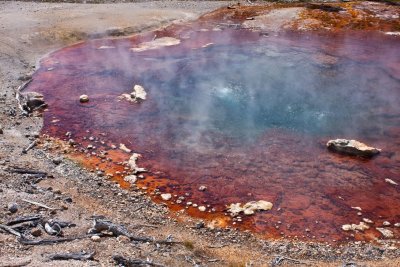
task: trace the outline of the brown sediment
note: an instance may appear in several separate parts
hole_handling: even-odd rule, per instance
[[[284,8],[290,5],[252,6],[218,10],[186,25],[177,25],[161,30],[123,39],[96,40],[79,44],[54,52],[42,60],[40,67],[28,89],[43,93],[50,108],[44,114],[44,134],[66,141],[72,137],[78,145],[67,148],[70,157],[91,169],[102,171],[127,189],[131,186],[122,178],[131,173],[126,164],[131,154],[118,148],[120,143],[142,155],[137,164],[150,170],[137,180],[136,186],[142,188],[156,200],[161,202],[160,193],[172,193],[172,201],[166,202],[173,211],[185,210],[189,215],[244,229],[249,229],[263,237],[274,238],[284,237],[297,239],[325,241],[340,240],[371,240],[380,236],[373,226],[363,233],[344,232],[341,228],[342,224],[358,223],[365,217],[374,221],[376,227],[386,220],[400,222],[400,207],[393,204],[399,201],[398,188],[387,184],[385,178],[398,179],[400,171],[399,150],[399,110],[386,107],[371,107],[382,114],[392,114],[384,121],[393,126],[381,129],[370,129],[356,137],[365,139],[383,150],[382,155],[372,161],[327,153],[324,145],[330,134],[310,135],[279,129],[270,130],[259,136],[255,142],[247,147],[229,137],[210,132],[200,137],[202,143],[207,136],[214,139],[218,148],[212,151],[197,151],[175,142],[172,130],[180,128],[189,115],[183,113],[173,121],[164,121],[157,103],[152,98],[156,92],[161,100],[172,93],[159,88],[144,78],[161,79],[174,74],[167,71],[176,64],[182,75],[188,75],[194,66],[179,65],[173,59],[192,54],[207,45],[244,47],[259,42],[277,44],[290,50],[307,51],[318,65],[334,65],[347,60],[354,64],[373,63],[396,77],[400,70],[396,60],[381,57],[379,53],[398,50],[399,39],[376,32],[344,31],[357,29],[395,31],[399,22],[386,22],[367,16],[368,12],[354,11],[355,4],[331,4],[347,10],[346,14],[314,7],[306,9],[293,25],[294,29],[299,28],[300,22],[311,18],[318,22],[318,30],[322,26],[340,32],[332,33],[322,32],[312,33],[286,32],[263,41],[264,36],[254,29],[250,30],[233,24],[242,22],[247,18],[263,14],[273,8]],[[244,203],[254,200],[265,200],[274,203],[273,210],[239,218],[231,218],[226,212],[226,205],[239,202]],[[142,52],[139,56],[130,52],[130,47],[165,36],[181,39],[181,44]],[[120,94],[131,92],[133,84],[141,84],[150,91],[150,97],[142,103],[134,104],[117,99]],[[89,94],[89,103],[79,103],[79,94]],[[376,78],[380,73],[374,68],[370,68],[370,77]],[[395,82],[384,76],[384,83],[392,87]],[[206,64],[197,58],[198,68],[206,68]],[[353,206],[362,206],[361,216],[354,210]],[[204,192],[197,188],[202,185],[208,186]],[[198,206],[206,206],[206,212],[198,210]],[[399,238],[400,229],[392,229]],[[97,49],[107,45],[111,49]],[[71,136],[65,136],[65,132],[71,132]],[[347,49],[341,49],[344,42]],[[181,138],[189,133],[183,132]]]

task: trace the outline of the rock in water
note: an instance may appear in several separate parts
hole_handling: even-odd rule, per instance
[[[264,210],[268,210],[272,209],[273,205],[272,203],[267,201],[261,200],[257,201],[251,201],[241,206],[241,203],[233,203],[228,206],[228,210],[231,214],[232,216],[236,216],[241,212],[242,212],[246,215],[251,215],[255,213],[255,211]]]
[[[89,97],[86,95],[81,95],[80,98],[79,97],[81,103],[85,103],[89,101]]]
[[[334,139],[336,140],[331,140],[327,142],[327,147],[328,149],[339,153],[356,156],[367,157],[372,157],[380,153],[381,151],[382,150],[372,147],[370,147],[365,144],[355,140],[339,139]]]
[[[180,40],[172,37],[162,37],[151,41],[147,42],[140,43],[137,47],[131,48],[131,51],[136,52],[141,52],[149,50],[152,50],[164,47],[172,46],[180,44]]]
[[[131,96],[135,101],[146,100],[147,93],[143,87],[139,85],[135,85],[131,94]]]

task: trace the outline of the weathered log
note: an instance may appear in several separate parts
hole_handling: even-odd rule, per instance
[[[81,252],[77,253],[59,253],[51,254],[47,256],[49,260],[79,260],[84,261],[89,260],[93,260],[93,256],[95,255],[95,252]]]
[[[116,255],[112,256],[113,260],[120,266],[128,267],[132,267],[149,266],[162,267],[163,265],[155,263],[149,260],[133,259],[127,259],[119,255]]]

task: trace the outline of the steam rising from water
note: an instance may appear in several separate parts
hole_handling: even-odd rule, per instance
[[[208,211],[213,208],[222,215],[227,204],[261,199],[274,203],[274,209],[266,213],[259,213],[243,221],[242,226],[269,236],[288,235],[304,235],[304,228],[312,227],[318,239],[345,238],[340,225],[359,222],[360,218],[351,206],[362,206],[364,215],[377,223],[384,220],[400,220],[400,207],[392,204],[400,201],[399,189],[387,186],[386,178],[399,182],[400,168],[400,90],[399,41],[394,37],[368,33],[368,39],[354,35],[283,34],[266,38],[248,30],[194,31],[189,29],[180,31],[176,37],[189,36],[178,45],[142,52],[132,52],[131,48],[152,39],[154,35],[127,39],[91,41],[58,51],[45,58],[28,90],[43,92],[50,108],[45,114],[44,132],[63,139],[68,130],[84,154],[90,135],[105,141],[95,152],[113,150],[111,144],[124,144],[133,151],[142,154],[140,165],[152,171],[139,185],[185,197],[185,201],[206,205],[208,212],[199,214],[197,209],[189,208],[188,212],[201,217],[212,216]],[[328,153],[324,144],[331,138],[353,138],[383,149],[383,153],[371,161],[342,157]],[[138,104],[119,100],[118,95],[131,92],[133,84],[140,84],[148,91],[147,100]],[[90,95],[89,104],[80,104],[78,100],[81,94]],[[278,221],[291,226],[277,230],[274,224]],[[199,192],[199,185],[206,185],[208,190]],[[97,49],[102,46],[113,47],[109,49]],[[166,36],[162,31],[157,36]]]

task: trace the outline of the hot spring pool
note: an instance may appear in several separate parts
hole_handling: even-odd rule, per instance
[[[133,152],[142,154],[137,164],[149,170],[136,184],[150,192],[156,192],[152,198],[161,202],[158,192],[172,194],[172,199],[166,203],[174,210],[185,209],[190,215],[245,229],[249,229],[266,237],[294,237],[324,241],[352,239],[369,240],[380,234],[372,227],[364,232],[345,232],[340,228],[344,224],[357,224],[364,218],[371,219],[378,227],[383,221],[400,222],[400,187],[384,182],[387,178],[400,183],[400,89],[400,38],[374,33],[283,33],[269,36],[245,29],[220,28],[196,29],[179,27],[175,32],[170,29],[128,38],[95,40],[77,44],[54,52],[42,59],[40,68],[35,74],[27,90],[41,92],[50,107],[44,113],[43,133],[64,140],[73,139],[77,144],[70,157],[85,158],[85,164],[112,174],[124,187],[128,184],[122,178],[127,174],[117,161],[127,160],[131,154],[118,149],[119,144],[123,144]],[[343,156],[328,152],[325,145],[328,140],[338,138],[356,139],[382,149],[380,156],[370,160]],[[232,219],[226,213],[226,205],[238,202],[244,203],[254,200],[264,200],[272,202],[274,206],[272,210]],[[155,49],[137,51],[130,49],[163,36],[174,36],[181,43]],[[147,92],[147,100],[134,104],[119,97],[122,93],[130,93],[134,84],[142,85]],[[88,94],[91,100],[85,104],[78,102],[81,94]],[[207,211],[201,211],[195,206],[204,206]],[[399,229],[392,229],[399,238]],[[90,144],[96,147],[91,150],[86,147]]]

